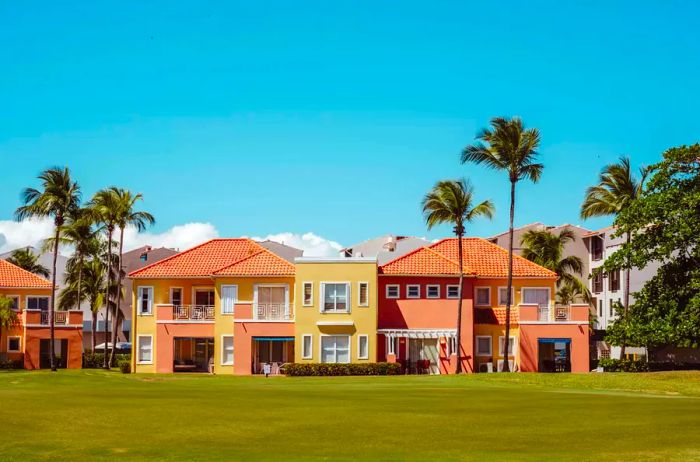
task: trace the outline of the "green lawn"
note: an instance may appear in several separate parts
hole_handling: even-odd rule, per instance
[[[98,460],[360,460],[570,460],[575,461],[700,460],[700,373],[614,374],[569,375],[500,374],[461,376],[317,378],[288,378],[128,375],[89,371],[0,372],[0,461],[51,460],[89,461]]]

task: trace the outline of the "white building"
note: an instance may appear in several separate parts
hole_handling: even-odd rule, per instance
[[[345,257],[364,257],[377,258],[378,264],[381,265],[401,256],[414,250],[430,244],[431,243],[422,238],[406,236],[386,235],[380,237],[374,238],[352,246],[345,248],[340,251],[340,256]]]

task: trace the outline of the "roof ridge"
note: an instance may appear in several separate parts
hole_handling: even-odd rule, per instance
[[[427,246],[421,246],[414,249],[409,252],[399,256],[387,262],[382,265],[379,265],[380,268],[382,268],[389,265],[408,257],[414,254],[423,249],[427,249],[429,247]]]
[[[260,250],[240,259],[225,266],[217,269],[213,271],[212,275],[218,275],[218,273],[251,259],[262,254],[268,254],[280,262],[290,266],[294,268],[294,265],[285,259],[276,254],[268,249],[260,245],[256,241],[252,240],[260,249]]]
[[[549,272],[558,277],[558,275],[553,271],[545,267],[525,258],[520,255],[513,253],[513,260],[518,259],[528,264],[536,266],[541,268]],[[474,238],[482,241],[490,246],[494,247],[507,254],[511,253],[506,249],[483,238]]]
[[[425,249],[434,254],[455,265],[459,268],[459,263],[451,259],[437,251],[428,246],[429,247],[425,247]]]

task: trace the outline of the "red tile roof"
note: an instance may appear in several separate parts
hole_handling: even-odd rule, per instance
[[[220,271],[229,270],[221,274],[230,275],[276,275],[280,273],[280,269],[288,270],[290,265],[287,261],[268,251],[251,239],[243,238],[213,239],[190,249],[132,272],[128,275],[133,278],[172,278],[209,277]],[[292,265],[292,273],[284,274],[294,274]]]
[[[429,246],[420,248],[413,251],[381,266],[379,270],[381,274],[420,275],[458,275],[458,243],[457,238],[448,238],[439,241]],[[463,238],[463,270],[465,274],[484,278],[493,277],[507,277],[508,269],[508,251],[482,238]],[[520,256],[514,254],[513,263],[513,277],[557,278],[555,273]]]
[[[506,312],[506,308],[475,308],[475,324],[482,324],[505,325]],[[519,323],[519,310],[512,307],[510,317],[511,323],[515,324]]]
[[[0,287],[5,288],[34,288],[51,289],[51,282],[0,258]]]

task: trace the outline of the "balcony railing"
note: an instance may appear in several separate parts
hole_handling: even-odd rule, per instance
[[[281,321],[293,319],[293,306],[285,303],[258,303],[255,307],[255,319],[260,320],[274,320]]]
[[[552,308],[548,306],[540,306],[538,310],[538,320],[548,322],[562,322],[571,320],[570,311],[570,307],[566,305],[557,305]]]
[[[215,307],[210,305],[173,305],[173,320],[193,320],[197,321],[214,320],[215,314]]]
[[[68,320],[67,312],[63,311],[54,311],[54,325],[63,325],[67,324],[67,318]],[[49,325],[49,311],[41,311],[41,325]]]

